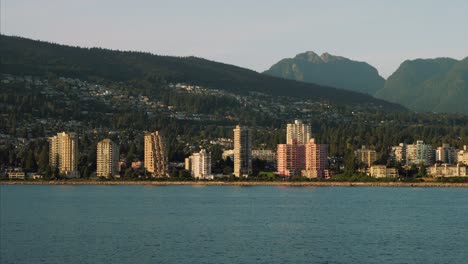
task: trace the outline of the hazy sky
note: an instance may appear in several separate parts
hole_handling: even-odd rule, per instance
[[[406,59],[444,57],[463,58],[468,56],[468,0],[323,0],[282,0],[235,0],[231,1],[215,0],[127,0],[1,0],[1,33],[9,35],[14,35],[66,44],[90,47],[95,46],[123,50],[147,51],[157,54],[184,56],[192,55],[261,71],[265,70],[279,60],[309,50],[319,53],[327,52],[370,63],[386,78]]]

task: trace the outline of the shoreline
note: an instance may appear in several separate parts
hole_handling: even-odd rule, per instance
[[[139,181],[72,181],[1,181],[0,185],[142,185],[165,186],[179,185],[206,186],[274,186],[297,187],[442,187],[440,188],[449,187],[468,188],[468,182],[462,183],[427,182],[266,182],[250,182],[246,181],[240,182],[210,181]]]

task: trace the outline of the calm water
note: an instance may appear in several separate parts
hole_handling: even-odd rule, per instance
[[[468,263],[468,189],[447,188],[369,188],[331,187],[311,188],[289,187],[216,187],[168,186],[164,187],[144,186],[0,186],[1,223],[0,244],[1,255],[0,263],[64,263],[68,264],[91,263],[297,263]]]

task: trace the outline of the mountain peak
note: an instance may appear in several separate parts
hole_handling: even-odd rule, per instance
[[[383,87],[385,80],[380,76],[375,68],[366,63],[351,60],[344,57],[333,55],[327,52],[319,56],[314,51],[308,51],[299,54],[292,58],[282,60],[274,65],[268,70],[265,73],[273,76],[313,83],[339,88],[341,89],[355,91],[371,95]]]
[[[322,61],[321,57],[319,55],[312,51],[306,51],[308,52],[301,53],[296,55],[294,59],[303,60],[309,62],[317,63],[321,63]]]

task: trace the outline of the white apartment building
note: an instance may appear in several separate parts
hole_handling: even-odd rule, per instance
[[[296,120],[291,124],[287,124],[286,144],[291,144],[295,143],[300,144],[307,144],[309,141],[311,137],[311,126],[307,124],[305,124],[300,120]]]

